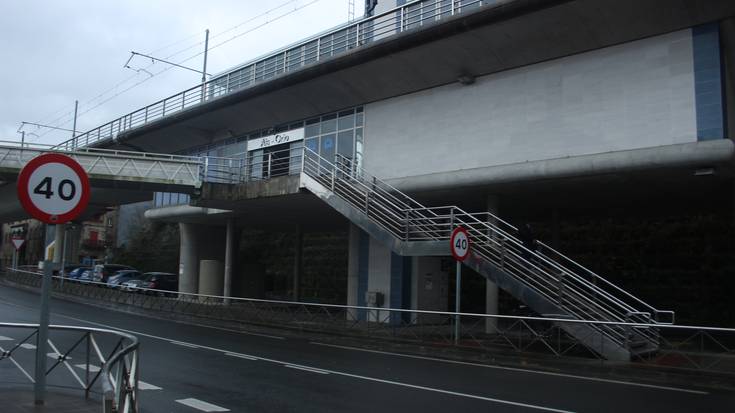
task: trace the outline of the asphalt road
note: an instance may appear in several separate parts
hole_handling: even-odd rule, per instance
[[[560,374],[370,351],[283,337],[243,333],[150,318],[97,308],[60,300],[52,300],[51,323],[117,329],[137,335],[141,342],[140,378],[145,385],[140,391],[142,412],[184,412],[221,411],[244,412],[504,412],[509,411],[532,412],[706,412],[731,411],[735,408],[735,394],[690,386],[685,387],[601,379],[570,374]],[[39,296],[0,285],[0,321],[37,323]],[[0,363],[0,375],[12,368],[5,360]],[[8,330],[0,330],[0,337],[9,335]]]

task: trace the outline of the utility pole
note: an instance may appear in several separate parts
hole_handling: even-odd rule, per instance
[[[205,46],[203,62],[202,78],[201,95],[201,102],[204,102],[206,93],[206,75],[208,51],[209,29],[205,29]]]
[[[76,143],[74,139],[76,137],[76,133],[78,108],[78,100],[75,100],[75,104],[74,115],[72,133],[72,146],[75,150],[76,148]]]
[[[208,48],[209,33],[209,29],[205,29],[205,46],[203,62],[202,79],[202,80],[203,85],[206,81],[207,66]]]

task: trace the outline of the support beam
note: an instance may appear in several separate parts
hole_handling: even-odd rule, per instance
[[[348,239],[348,257],[347,280],[347,306],[358,306],[358,284],[360,244],[360,228],[350,222],[349,226]],[[348,310],[347,315],[348,320],[357,320],[357,312],[353,310]]]
[[[227,220],[226,233],[225,259],[224,270],[224,280],[223,295],[226,297],[232,297],[232,284],[234,261],[236,252],[235,247],[235,234],[236,230],[234,217]]]
[[[185,293],[197,293],[199,281],[198,273],[199,269],[197,228],[194,224],[184,223],[179,223],[180,233],[180,246],[179,269],[179,291]]]
[[[293,301],[300,301],[300,287],[303,271],[303,230],[300,224],[296,228],[295,240],[294,263],[293,292]]]
[[[499,314],[499,293],[498,286],[490,280],[486,280],[486,314],[496,315]],[[497,195],[490,194],[487,198],[487,211],[497,217],[499,213],[499,199]],[[490,334],[491,333],[497,333],[497,319],[493,318],[487,318],[485,322],[485,332]],[[495,220],[489,216],[489,220],[492,224],[496,224]]]
[[[55,235],[54,248],[53,261],[54,267],[59,267],[62,262],[63,252],[63,247],[65,235],[66,230],[65,225],[55,225]]]

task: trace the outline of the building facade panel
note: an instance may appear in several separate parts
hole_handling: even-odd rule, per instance
[[[370,104],[365,107],[365,169],[381,173],[381,178],[396,178],[463,169],[691,142],[697,141],[697,125],[692,30],[681,31],[477,78],[475,84],[465,85],[457,83]]]

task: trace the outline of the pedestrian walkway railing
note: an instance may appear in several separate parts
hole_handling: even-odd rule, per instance
[[[510,0],[417,0],[371,17],[352,22],[271,53],[198,85],[127,114],[59,144],[58,149],[71,150],[88,146],[107,139],[116,139],[120,133],[142,126],[199,105],[271,80],[275,78],[344,54],[352,50],[369,45],[408,31],[413,31],[445,21],[457,15],[470,13],[483,7],[506,4]]]
[[[52,361],[45,372],[46,382],[50,386],[83,390],[85,398],[96,393],[101,394],[104,413],[121,412],[134,413],[138,412],[138,350],[139,344],[137,338],[127,333],[105,329],[58,325],[50,325],[47,346],[41,346],[38,341],[39,329],[38,324],[13,323],[0,323],[0,383],[24,381],[32,383],[37,382],[34,376],[36,352],[50,350],[47,355]]]
[[[660,347],[654,352],[635,355],[631,360],[632,365],[642,365],[666,370],[706,372],[735,379],[735,329],[695,326],[684,326],[629,322],[607,322],[536,316],[496,315],[403,309],[397,309],[218,296],[139,288],[127,291],[100,283],[81,283],[54,277],[53,292],[69,298],[92,300],[100,305],[122,306],[139,309],[148,314],[164,317],[180,315],[187,319],[218,320],[240,329],[256,329],[260,327],[272,327],[286,329],[296,334],[307,333],[324,333],[370,340],[412,343],[439,349],[458,349],[484,353],[496,357],[566,357],[597,360],[603,364],[609,362],[583,343],[583,339],[569,334],[565,326],[604,326],[623,330],[640,329],[658,329]],[[16,285],[40,287],[40,276],[34,272],[5,270],[3,279]],[[455,325],[459,319],[459,334],[455,335]]]
[[[73,150],[65,150],[49,145],[4,141],[0,141],[0,171],[17,173],[32,159],[44,153],[60,153],[75,159],[90,176],[98,179],[123,180],[195,187],[200,186],[202,182],[232,183],[240,182],[244,163],[243,159],[233,158],[189,156],[129,151],[89,148],[77,148]]]

